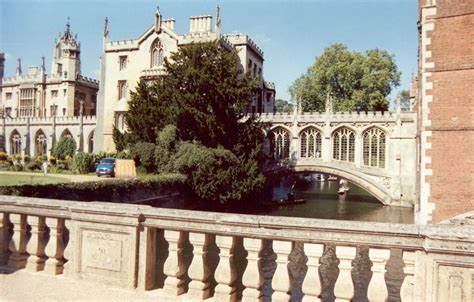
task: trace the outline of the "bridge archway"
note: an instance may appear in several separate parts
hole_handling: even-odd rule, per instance
[[[288,172],[296,172],[323,173],[335,175],[339,177],[343,178],[365,190],[377,199],[381,203],[385,205],[390,205],[394,200],[390,192],[380,183],[369,178],[365,175],[359,172],[349,170],[331,165],[332,166],[318,165],[297,165],[288,167]]]

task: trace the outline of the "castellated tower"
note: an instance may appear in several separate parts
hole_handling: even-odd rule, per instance
[[[53,56],[51,70],[51,74],[59,75],[64,79],[70,81],[74,81],[78,78],[76,77],[81,74],[80,59],[80,44],[72,34],[70,30],[70,24],[68,20],[65,31],[63,34],[55,44],[53,48]]]

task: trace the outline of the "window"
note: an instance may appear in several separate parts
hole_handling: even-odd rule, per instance
[[[51,93],[51,97],[53,98],[57,98],[58,96],[58,90],[52,90]]]
[[[6,93],[6,100],[11,100],[12,98],[12,93]]]
[[[284,159],[289,158],[290,142],[290,135],[288,131],[286,129],[282,128],[276,128],[276,129],[272,131],[273,136],[274,158],[277,159]]]
[[[253,62],[251,61],[253,60],[249,59],[248,64],[247,68],[248,66],[248,70],[250,70],[252,67]]]
[[[311,127],[312,128],[308,128],[301,132],[300,137],[300,158],[321,158],[321,135],[319,131],[315,128]]]
[[[28,88],[30,89],[21,89],[20,92],[20,111],[19,116],[22,117],[26,117],[33,116],[34,112],[34,98],[35,92],[33,88]]]
[[[333,135],[333,159],[338,160],[350,162],[354,162],[355,137],[355,132],[347,128],[339,128]]]
[[[57,67],[57,74],[62,74],[62,64],[59,64],[58,62]]]
[[[377,128],[371,128],[363,133],[363,161],[364,165],[369,166],[381,168],[385,168],[385,163],[386,137],[385,132]]]
[[[120,56],[119,59],[119,66],[120,70],[125,70],[127,66],[127,56]]]
[[[115,126],[120,132],[124,132],[125,130],[125,113],[123,112],[117,112],[115,118]]]
[[[47,137],[41,130],[37,133],[35,142],[36,142],[35,148],[35,152],[36,156],[38,156],[45,155],[47,152]]]
[[[157,67],[163,65],[164,61],[164,50],[159,40],[157,40],[152,44],[151,51],[151,67]]]
[[[257,67],[256,63],[253,63],[253,77],[256,77]]]
[[[260,78],[262,73],[262,69],[260,66],[258,69],[258,75]]]
[[[63,114],[64,117],[66,114],[66,108],[62,108]]]
[[[12,134],[11,136],[10,143],[11,148],[10,149],[10,154],[12,155],[21,154],[21,137],[19,133],[15,130]]]
[[[63,96],[66,96],[66,91],[67,93],[66,89],[63,89]]]
[[[118,99],[120,100],[124,98],[126,98],[127,87],[126,83],[127,85],[126,81],[119,81],[118,84]]]

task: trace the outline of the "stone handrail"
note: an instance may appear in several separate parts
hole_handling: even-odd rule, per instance
[[[149,206],[55,200],[8,196],[0,196],[0,265],[13,271],[24,268],[31,271],[58,274],[64,273],[70,277],[147,291],[169,300],[187,299],[192,301],[205,300],[211,296],[210,278],[213,274],[216,284],[212,301],[234,301],[239,297],[243,301],[254,301],[263,299],[263,252],[266,242],[270,242],[275,256],[275,272],[271,277],[272,301],[289,301],[294,293],[294,284],[289,272],[291,254],[298,244],[307,258],[307,272],[301,285],[302,301],[318,301],[323,285],[320,276],[326,273],[320,269],[320,261],[332,245],[339,260],[339,273],[334,284],[334,296],[341,301],[350,301],[355,292],[351,273],[361,248],[367,248],[373,274],[368,284],[367,297],[370,301],[384,301],[389,297],[385,278],[386,266],[394,248],[402,251],[404,278],[399,294],[403,301],[472,301],[472,275],[474,268],[474,227],[470,225],[409,225],[234,214],[155,208]],[[247,264],[242,275],[237,275],[237,245],[245,250]],[[217,267],[208,265],[208,255],[213,243],[219,250]],[[193,246],[191,263],[184,261],[185,244]],[[157,255],[168,255],[160,271],[156,272]],[[165,275],[164,283],[160,286],[155,279],[157,275]],[[238,277],[245,289],[238,293],[236,282]],[[186,290],[186,273],[190,280]],[[166,250],[159,244],[166,241]]]

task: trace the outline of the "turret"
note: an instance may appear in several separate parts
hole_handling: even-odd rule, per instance
[[[76,37],[73,36],[70,30],[70,23],[68,18],[65,32],[59,38],[56,42],[54,46],[52,63],[51,70],[51,74],[59,74],[62,78],[67,80],[74,81],[81,72],[80,67],[80,43],[77,42]]]

